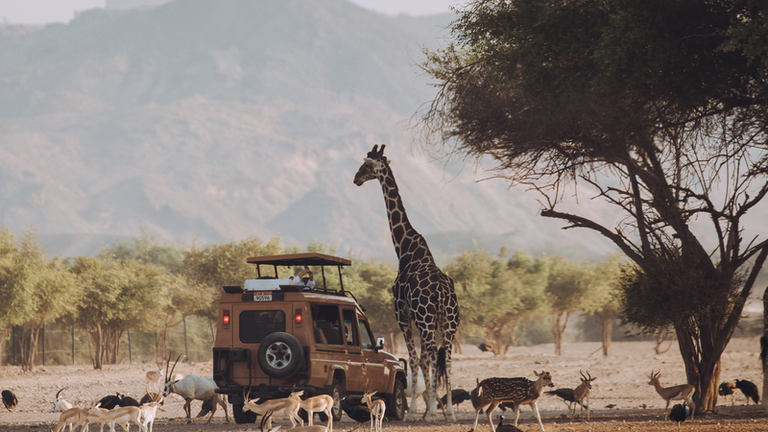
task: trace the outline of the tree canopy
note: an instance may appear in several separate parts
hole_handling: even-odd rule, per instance
[[[450,26],[456,41],[444,49],[426,52],[425,70],[437,80],[438,96],[422,115],[420,124],[426,144],[439,151],[479,160],[492,159],[496,175],[540,192],[543,216],[563,220],[568,228],[588,228],[606,237],[637,265],[637,272],[626,284],[633,293],[645,288],[647,306],[665,303],[653,319],[674,324],[689,381],[697,387],[697,411],[714,409],[721,354],[734,331],[745,302],[768,253],[768,242],[756,234],[744,239],[743,217],[761,203],[768,191],[768,113],[767,50],[751,38],[766,42],[766,5],[752,0],[720,1],[694,0],[479,0],[470,3]],[[586,187],[624,215],[617,221],[586,213],[574,214],[560,209]],[[671,302],[664,292],[674,288],[687,301]],[[654,314],[633,314],[637,321]]]

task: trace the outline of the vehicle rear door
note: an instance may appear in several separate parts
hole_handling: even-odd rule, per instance
[[[251,377],[262,377],[266,376],[260,369],[256,356],[261,341],[267,336],[276,332],[282,332],[293,333],[294,331],[291,320],[292,303],[270,302],[265,301],[256,308],[253,303],[242,303],[233,305],[233,344],[233,348],[244,348],[251,351]],[[243,362],[235,362],[231,376],[236,379],[248,379],[249,373],[247,364]]]

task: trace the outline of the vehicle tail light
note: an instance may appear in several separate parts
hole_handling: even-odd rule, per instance
[[[302,323],[303,319],[302,313],[302,309],[296,309],[295,312],[294,321],[297,327],[300,327]]]
[[[223,327],[224,329],[228,329],[230,326],[230,311],[228,310],[224,310],[223,313],[222,319]]]

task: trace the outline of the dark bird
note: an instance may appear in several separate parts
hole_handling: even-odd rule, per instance
[[[736,379],[735,382],[736,388],[740,389],[747,399],[747,404],[749,403],[749,399],[751,399],[757,404],[759,404],[760,396],[756,385],[748,380],[740,380]]]
[[[469,392],[463,389],[452,389],[452,405],[457,406],[463,402],[472,398]],[[438,409],[442,409],[446,405],[447,401],[447,394],[438,400]]]
[[[99,400],[99,407],[109,410],[116,408],[114,407],[137,406],[141,406],[141,403],[135,399],[129,396],[121,395],[119,392],[114,395],[106,396]]]
[[[678,429],[680,428],[680,424],[685,421],[688,416],[690,412],[689,406],[688,408],[685,401],[683,404],[677,404],[673,406],[669,414],[671,420],[677,423]]]
[[[480,352],[492,352],[493,350],[493,345],[491,344],[486,344],[485,342],[478,344],[478,348],[482,351]]]
[[[588,407],[577,401],[575,399],[574,389],[566,388],[557,388],[559,389],[549,391],[545,391],[545,394],[552,395],[560,397],[563,401],[568,407],[570,411],[574,403],[578,403],[581,405],[586,409]]]
[[[605,406],[605,408],[612,409],[616,407],[618,405],[614,404],[609,404]]]
[[[349,417],[359,423],[365,423],[371,420],[371,416],[370,410],[366,404],[361,402],[362,396],[348,396],[341,400],[341,408]]]
[[[141,403],[134,398],[133,398],[129,396],[121,395],[120,401],[118,402],[118,406],[120,407],[133,406],[140,407]]]
[[[99,407],[105,409],[110,410],[118,406],[121,398],[119,394],[109,395],[104,397],[99,400]]]
[[[15,411],[16,407],[17,407],[18,401],[15,395],[9,390],[3,390],[1,394],[2,396],[3,405],[11,412]]]
[[[726,398],[730,395],[732,406],[734,403],[734,398],[736,386],[735,382],[722,382],[718,389],[718,394]]]
[[[510,424],[503,424],[504,417],[500,415],[499,420],[499,421],[496,427],[496,432],[523,432],[522,430]]]

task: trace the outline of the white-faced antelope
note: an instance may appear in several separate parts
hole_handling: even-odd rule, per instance
[[[54,403],[53,412],[62,412],[72,408],[74,406],[59,395],[66,389],[63,388],[56,392],[56,397]]]
[[[593,377],[588,372],[586,377],[583,372],[580,371],[582,383],[574,389],[574,402],[580,404],[580,413],[579,418],[581,419],[584,407],[586,401],[587,417],[587,421],[589,421],[590,414],[589,399],[589,394],[592,387],[591,382],[597,378]],[[571,420],[573,419],[575,415],[576,405],[573,404]]]
[[[691,408],[691,421],[694,417],[695,406],[692,397],[695,391],[695,386],[688,384],[684,384],[671,387],[662,387],[659,380],[661,373],[660,371],[656,372],[652,371],[648,378],[650,379],[647,385],[653,385],[657,393],[666,401],[666,405],[664,414],[665,418],[669,411],[670,400],[685,400]]]
[[[538,408],[537,403],[544,387],[548,386],[553,387],[552,378],[549,372],[544,371],[540,373],[534,372],[538,378],[535,382],[523,377],[513,378],[489,378],[479,382],[479,395],[481,399],[480,403],[476,408],[476,416],[472,431],[476,428],[480,411],[485,407],[489,423],[493,432],[496,432],[492,419],[492,412],[501,402],[513,402],[515,406],[515,427],[517,427],[519,418],[519,410],[521,405],[529,405],[535,414],[542,432],[545,431]]]
[[[226,403],[219,395],[215,393],[216,385],[212,376],[204,377],[200,377],[193,374],[186,375],[180,380],[172,380],[173,372],[181,356],[180,354],[169,373],[168,370],[169,358],[166,367],[165,387],[162,394],[165,398],[171,393],[179,394],[185,400],[184,409],[187,419],[187,423],[191,423],[191,404],[193,400],[199,400],[204,401],[215,398],[212,410],[207,422],[210,423],[216,411],[217,405],[221,405],[224,410],[226,421],[229,422]]]

